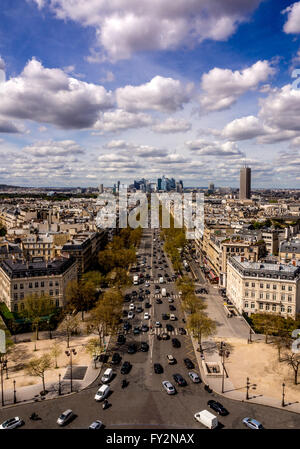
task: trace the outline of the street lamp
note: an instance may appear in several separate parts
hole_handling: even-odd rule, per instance
[[[4,405],[4,393],[3,376],[3,370],[6,369],[7,365],[7,360],[3,358],[3,354],[0,355],[0,360],[1,370],[0,368],[1,374],[1,401],[3,407]]]
[[[285,407],[285,399],[284,401],[285,397],[285,384],[283,381],[282,386],[282,407]]]
[[[249,400],[249,394],[250,382],[249,377],[247,377],[246,390],[247,388],[246,395],[246,400]]]
[[[230,352],[229,350],[226,350],[226,343],[222,341],[220,349],[219,354],[222,358],[222,393],[224,393],[224,387],[225,375],[224,377],[225,371],[225,357],[229,358]]]
[[[17,402],[16,397],[16,382],[17,381],[13,380],[14,392],[13,390],[14,396],[14,401],[13,399],[14,404]]]
[[[58,391],[58,395],[61,395],[61,374],[59,374],[59,382]]]
[[[74,348],[69,351],[65,351],[65,353],[69,358],[70,356],[70,374],[71,392],[73,391],[72,386],[73,388],[72,370],[72,355],[76,356],[75,355],[77,354]]]

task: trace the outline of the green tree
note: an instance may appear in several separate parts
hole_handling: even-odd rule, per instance
[[[21,313],[22,316],[30,320],[31,324],[32,331],[35,332],[35,340],[39,340],[39,327],[43,317],[51,315],[55,311],[55,307],[52,300],[50,296],[44,295],[46,296],[40,296],[36,294],[32,294],[25,297],[24,302],[24,309]]]
[[[206,308],[207,307],[202,299],[198,297],[193,293],[190,294],[186,295],[185,295],[183,300],[182,301],[182,309],[186,312],[190,314],[193,314],[197,312],[205,310]]]
[[[45,382],[45,372],[52,367],[52,360],[50,354],[45,354],[38,358],[32,358],[26,366],[26,369],[27,373],[31,376],[36,376],[42,378],[43,390],[44,395],[46,393]]]
[[[268,336],[272,334],[273,333],[277,333],[280,331],[281,327],[281,321],[279,316],[274,314],[262,313],[256,313],[258,314],[253,314],[252,313],[251,318],[256,330],[261,333],[265,334],[265,342],[267,345],[268,341]]]
[[[96,297],[95,285],[92,281],[88,281],[82,282],[75,280],[73,280],[68,283],[66,290],[66,299],[67,303],[66,307],[70,310],[74,309],[82,313],[82,320],[84,320],[84,312],[88,310],[94,304]]]
[[[192,314],[188,317],[187,328],[198,341],[199,346],[201,347],[202,337],[207,337],[215,333],[216,329],[216,325],[214,321],[208,317],[205,313],[201,312],[197,312]]]

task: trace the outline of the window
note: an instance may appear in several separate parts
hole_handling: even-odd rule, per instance
[[[272,311],[276,311],[276,305],[272,305]]]
[[[270,305],[268,304],[266,304],[266,308],[265,306],[266,310],[268,310],[270,309]]]
[[[41,281],[41,287],[44,287],[44,281]]]
[[[263,286],[263,283],[260,283],[260,288],[263,288],[264,284]]]
[[[35,282],[35,288],[38,288],[39,287],[39,283],[37,282]]]
[[[285,312],[285,307],[283,306],[281,306],[281,312]]]
[[[251,293],[251,297],[255,298],[253,297],[255,297],[255,292],[253,290]]]
[[[18,304],[14,304],[14,312],[18,312]]]
[[[53,282],[51,281],[49,281],[49,286],[52,287],[53,286]]]
[[[270,294],[268,293],[266,293],[266,299],[269,300],[270,298]]]
[[[24,303],[21,303],[21,310],[24,310]]]
[[[20,293],[20,299],[24,299],[24,293]]]
[[[59,282],[57,281],[55,281],[55,286],[59,286]]]
[[[249,292],[247,291],[245,291],[245,297],[248,297],[249,296]]]
[[[29,282],[29,288],[32,288],[33,286],[32,282]]]
[[[277,298],[276,294],[273,294],[272,297],[273,300],[276,300]]]
[[[50,290],[49,292],[50,296],[53,296],[53,290]]]
[[[269,289],[270,289],[270,284],[266,284],[266,288]]]
[[[20,289],[24,289],[24,285],[22,284],[20,284]]]
[[[45,292],[43,291],[41,291],[41,296],[44,296],[45,294]]]
[[[281,301],[285,301],[285,296],[283,293],[281,296]]]
[[[248,308],[249,307],[248,302],[245,302],[245,308]]]
[[[254,309],[255,307],[255,303],[253,302],[251,302],[251,309]]]
[[[292,291],[292,286],[288,286],[288,291]]]
[[[263,309],[263,303],[260,303],[259,305],[259,309]]]
[[[289,306],[287,309],[287,313],[292,313],[292,308]]]
[[[59,290],[55,290],[55,295],[58,296],[59,294]]]
[[[14,289],[15,291],[18,287],[18,284],[14,284]]]
[[[281,288],[283,290],[285,290],[285,285],[282,285]]]
[[[249,282],[245,282],[245,286],[248,287],[249,287]]]
[[[277,285],[275,284],[273,284],[273,289],[276,290],[277,289]]]
[[[263,299],[263,293],[260,293],[259,295],[260,299]]]
[[[292,302],[292,296],[290,295],[288,295],[288,302]]]
[[[59,307],[59,300],[56,300],[56,307]]]
[[[251,286],[253,287],[251,288],[255,288],[255,283],[252,282]]]
[[[14,293],[14,300],[18,300],[18,294],[16,293]]]

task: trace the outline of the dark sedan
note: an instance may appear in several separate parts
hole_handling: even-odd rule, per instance
[[[187,382],[185,380],[181,375],[177,373],[178,374],[174,374],[173,377],[174,381],[180,386],[186,386],[187,384]]]
[[[124,362],[121,368],[121,374],[128,374],[131,368],[131,364],[127,361],[124,361]]]
[[[147,342],[141,342],[141,346],[140,350],[143,352],[147,352],[149,350],[149,346]]]
[[[157,374],[159,374],[163,373],[163,368],[159,363],[155,363],[154,366],[154,372]]]
[[[132,354],[136,353],[137,349],[137,346],[134,344],[130,344],[128,347],[128,351],[127,349],[128,354]]]
[[[188,369],[194,369],[194,364],[189,358],[185,358],[184,361],[185,364]]]
[[[172,341],[172,345],[174,348],[178,348],[181,347],[181,344],[179,340],[175,338],[173,338]]]
[[[218,402],[213,400],[209,400],[207,403],[207,405],[220,415],[223,416],[225,416],[229,414],[229,412],[224,408],[222,404]]]

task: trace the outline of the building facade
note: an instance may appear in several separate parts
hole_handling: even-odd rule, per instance
[[[244,313],[249,316],[253,313],[268,313],[277,314],[282,316],[295,318],[296,314],[300,312],[300,266],[261,263],[257,262],[250,262],[241,257],[236,256],[229,259],[227,266],[227,296],[240,314]]]
[[[240,169],[240,194],[239,196],[240,200],[244,200],[252,198],[251,197],[251,168],[247,167],[244,167]]]

